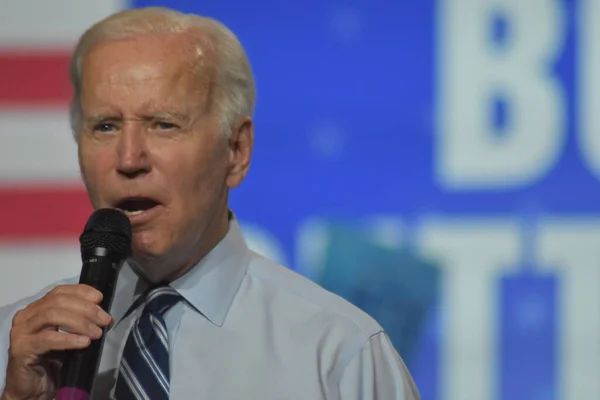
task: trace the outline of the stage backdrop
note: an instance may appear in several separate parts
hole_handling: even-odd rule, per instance
[[[75,39],[91,23],[121,8],[162,4],[219,18],[239,36],[251,59],[257,79],[256,146],[249,178],[233,195],[233,206],[253,248],[318,282],[370,312],[384,325],[411,369],[425,400],[578,400],[600,398],[600,52],[600,0],[540,0],[298,1],[186,0],[121,2],[117,0],[21,0],[0,2],[0,303],[11,302],[61,277],[78,274],[80,266],[77,237],[91,209],[79,181],[75,146],[70,136],[66,108],[70,93],[67,78],[68,55]]]

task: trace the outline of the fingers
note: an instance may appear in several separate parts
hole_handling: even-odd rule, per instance
[[[69,295],[81,298],[97,304],[102,300],[103,296],[101,292],[94,288],[88,285],[82,284],[78,284],[74,285],[66,285],[58,286],[51,290],[48,295],[50,296],[57,295]]]
[[[103,329],[112,322],[112,317],[101,309],[99,304],[102,300],[102,293],[88,285],[79,284],[58,286],[14,315],[10,335],[9,357],[6,369],[7,383],[4,393],[13,393],[16,398],[48,398],[55,385],[62,360],[59,356],[63,351],[83,349],[89,346],[92,340],[101,338]]]
[[[62,310],[69,311],[77,316],[84,317],[92,323],[98,326],[107,326],[112,321],[112,317],[104,311],[96,304],[92,302],[75,296],[64,294],[55,294],[52,300],[39,305],[37,312],[23,322],[33,331],[43,329],[49,326],[61,326],[61,329],[68,330],[68,326],[62,327],[57,319],[61,317],[53,314]]]
[[[61,329],[67,331],[72,331],[74,324],[65,319],[65,313],[60,310],[70,311],[78,316],[86,318],[90,322],[100,327],[108,326],[112,321],[112,317],[100,308],[97,304],[102,298],[102,293],[86,285],[73,285],[71,286],[61,286],[54,289],[42,298],[32,303],[27,307],[16,314],[13,319],[13,327],[20,326],[25,328],[24,333],[30,333],[44,329],[53,326],[57,326]],[[80,324],[75,333],[86,333],[82,329]],[[67,323],[63,327],[61,323]],[[79,324],[83,323],[79,320]]]
[[[99,339],[103,333],[102,328],[112,324],[112,317],[100,308],[98,304],[102,299],[102,293],[87,285],[67,285],[57,287],[40,299],[32,303],[15,315],[13,319],[13,327],[11,331],[11,345],[14,354],[34,354],[39,355],[51,350],[60,350],[84,348],[94,339]]]
[[[19,357],[25,355],[43,355],[51,351],[73,350],[82,349],[88,346],[92,340],[89,337],[70,333],[64,333],[52,330],[47,330],[33,335],[28,335],[19,339],[15,338],[15,345],[11,347],[11,357]]]
[[[93,339],[99,338],[102,334],[102,329],[97,325],[104,326],[104,322],[96,324],[94,320],[89,318],[84,314],[76,310],[63,308],[48,308],[48,309],[34,315],[24,322],[22,328],[22,333],[26,334],[30,334],[57,327],[61,330],[70,333],[88,336]]]

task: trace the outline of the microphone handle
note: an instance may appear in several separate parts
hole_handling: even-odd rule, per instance
[[[69,351],[69,355],[62,366],[60,374],[59,389],[56,396],[56,400],[89,400],[93,385],[98,369],[104,343],[107,328],[103,328],[102,336],[98,339],[92,340],[89,346],[85,349]],[[88,285],[100,291],[104,295],[99,307],[109,313],[115,291],[118,274],[125,260],[105,248],[98,247],[91,250],[82,252],[83,263],[79,283]]]

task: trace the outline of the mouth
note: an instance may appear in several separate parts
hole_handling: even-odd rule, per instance
[[[129,217],[134,217],[142,214],[152,210],[161,204],[157,201],[148,197],[131,197],[129,198],[125,198],[116,203],[115,208],[116,208],[122,211]]]

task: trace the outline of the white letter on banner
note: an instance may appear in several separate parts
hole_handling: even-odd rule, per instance
[[[437,219],[423,220],[418,229],[418,244],[426,257],[434,259],[443,269],[444,278],[440,303],[442,308],[441,351],[441,384],[439,392],[444,394],[443,400],[494,399],[496,388],[497,342],[496,337],[498,330],[497,300],[498,296],[495,283],[498,278],[519,266],[521,250],[519,225],[508,221],[479,219],[470,221],[463,219]]]
[[[600,180],[600,22],[600,0],[582,0],[578,6],[577,23],[579,30],[578,40],[579,44],[578,74],[579,107],[580,149],[583,159],[596,177]]]
[[[557,0],[440,0],[438,7],[438,80],[439,84],[435,165],[438,183],[444,188],[453,190],[500,189],[523,187],[543,177],[554,166],[562,152],[565,135],[565,111],[563,91],[558,82],[552,75],[552,64],[562,47],[564,36],[564,13]],[[506,24],[507,39],[503,46],[494,45],[491,36],[494,15],[502,15]],[[501,130],[494,126],[491,112],[494,98],[504,99],[507,109],[506,123]]]
[[[581,217],[577,219],[547,220],[541,223],[536,256],[539,265],[552,269],[561,276],[559,296],[560,302],[558,369],[560,379],[558,399],[600,399],[600,381],[598,374],[600,367],[600,218],[585,218]]]

